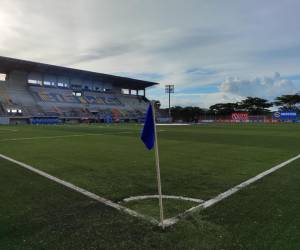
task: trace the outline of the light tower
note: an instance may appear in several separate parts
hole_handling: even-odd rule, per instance
[[[174,85],[165,85],[165,93],[167,93],[169,98],[169,122],[171,122],[171,93],[174,93]]]

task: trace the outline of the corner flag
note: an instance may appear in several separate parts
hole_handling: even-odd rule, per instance
[[[160,172],[158,146],[156,127],[155,118],[155,113],[153,109],[153,104],[149,102],[149,106],[146,115],[143,129],[141,135],[141,139],[147,148],[150,150],[154,148],[155,150],[155,154],[156,172],[157,176],[158,194],[159,198],[160,216],[160,224],[164,229],[164,222],[163,203],[162,196],[161,181]]]
[[[154,147],[155,139],[155,126],[153,114],[152,106],[150,103],[145,118],[144,127],[142,131],[141,138],[141,139],[147,148],[150,150]]]

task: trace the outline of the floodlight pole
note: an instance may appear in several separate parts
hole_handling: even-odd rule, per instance
[[[155,159],[156,167],[157,179],[158,191],[159,199],[160,217],[160,223],[163,229],[164,229],[164,220],[163,203],[162,196],[161,179],[160,172],[159,155],[158,146],[157,135],[156,124],[155,111],[155,107],[154,103],[151,103],[152,107],[153,116],[154,126],[155,144],[154,143],[155,155]]]
[[[171,93],[169,90],[168,94],[169,92],[169,121],[171,121],[171,103],[170,105],[171,101],[170,98],[171,100]]]
[[[169,99],[168,97],[169,104],[169,122],[171,122],[171,93],[174,93],[174,85],[165,85],[165,92],[168,93],[168,94]]]

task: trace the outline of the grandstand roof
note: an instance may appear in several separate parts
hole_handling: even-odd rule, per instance
[[[90,80],[94,81],[99,80],[105,81],[124,88],[135,89],[143,89],[157,84],[159,83],[118,76],[100,73],[83,70],[53,65],[23,60],[12,58],[0,56],[0,72],[4,73],[13,70],[21,70],[29,72],[45,73],[50,74],[58,75],[62,75],[70,77],[77,77],[82,78],[86,80]]]

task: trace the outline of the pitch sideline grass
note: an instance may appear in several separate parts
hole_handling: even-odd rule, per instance
[[[155,225],[159,225],[158,218],[155,220],[158,214],[157,199],[151,200],[147,200],[146,196],[138,196],[143,198],[136,199],[139,197],[128,197],[118,204],[97,195],[86,190],[76,186],[73,184],[57,178],[24,163],[15,160],[0,153],[0,158],[6,160],[22,167],[39,175],[66,187],[74,191],[86,196],[91,199],[93,199],[105,205],[127,214],[147,221]],[[207,208],[216,204],[224,199],[229,197],[244,188],[269,175],[283,167],[284,167],[300,158],[300,154],[265,171],[247,180],[207,201],[195,202],[196,199],[190,198],[180,198],[180,196],[171,196],[173,199],[168,199],[164,199],[164,205],[169,210],[165,210],[165,214],[172,215],[170,214],[175,214],[175,216],[171,218],[165,218],[164,222],[166,227],[174,225],[179,222],[179,220],[192,214],[203,208]],[[129,202],[124,202],[133,198],[135,198],[135,200]],[[176,197],[180,199],[174,199]],[[180,212],[180,208],[183,212]]]
[[[0,161],[1,170],[6,174],[1,176],[0,187],[7,189],[5,193],[1,192],[0,215],[0,249],[81,249],[85,248],[112,249],[265,249],[300,249],[299,230],[300,223],[298,210],[300,204],[299,195],[299,161],[267,178],[227,200],[205,211],[179,223],[175,229],[170,229],[166,232],[160,232],[139,220],[135,220],[126,216],[121,216],[113,211],[73,193],[30,173],[6,163]],[[19,179],[17,183],[11,180],[15,178]],[[278,190],[284,194],[278,197]],[[47,198],[45,201],[45,193],[47,193]]]
[[[192,145],[197,145],[200,147],[197,149],[204,149],[201,144],[204,142],[196,143],[194,144],[193,142],[195,142],[195,134],[200,133],[201,136],[203,141],[205,142],[206,141],[208,137],[207,135],[205,136],[204,132],[205,131],[208,134],[211,134],[211,141],[210,143],[206,143],[210,150],[214,149],[218,149],[220,144],[228,146],[232,149],[236,149],[236,153],[241,153],[246,152],[243,150],[243,146],[244,147],[249,150],[250,149],[254,150],[254,153],[249,152],[249,153],[252,157],[256,151],[257,152],[255,149],[255,147],[253,147],[254,141],[264,143],[263,145],[258,145],[259,147],[259,149],[263,149],[264,153],[269,153],[270,155],[260,158],[261,156],[262,155],[258,155],[255,159],[260,159],[261,161],[262,163],[258,162],[259,167],[258,165],[257,167],[247,171],[247,168],[243,168],[242,170],[246,172],[244,172],[244,175],[240,176],[235,174],[238,173],[232,170],[234,169],[226,169],[229,170],[229,174],[223,177],[225,178],[226,176],[226,180],[230,182],[232,178],[228,178],[228,175],[230,175],[231,174],[237,175],[233,179],[238,180],[236,179],[241,179],[245,178],[251,174],[252,174],[257,170],[264,168],[263,166],[267,167],[265,164],[269,161],[278,161],[278,160],[283,158],[284,155],[288,155],[292,153],[293,150],[292,149],[293,147],[297,148],[298,143],[295,139],[299,138],[296,136],[299,136],[299,131],[296,130],[296,131],[291,130],[291,127],[287,127],[286,129],[283,129],[283,127],[273,128],[275,127],[270,127],[270,131],[266,131],[263,129],[261,130],[265,131],[265,135],[263,136],[263,140],[260,140],[256,137],[253,138],[253,140],[248,141],[247,145],[244,144],[246,144],[243,140],[241,141],[234,140],[238,137],[235,135],[238,135],[244,139],[246,133],[246,136],[248,139],[247,134],[249,134],[249,129],[251,132],[252,128],[250,127],[251,128],[246,127],[242,128],[237,128],[236,132],[235,133],[232,129],[231,131],[231,126],[229,129],[221,126],[217,126],[219,127],[212,128],[212,127],[205,128],[204,127],[204,131],[198,131],[192,131],[193,137],[192,137],[188,134],[192,132],[188,128],[188,131],[184,133],[186,133],[186,137],[188,137],[189,141],[192,142]],[[138,249],[138,246],[141,246],[140,250],[141,249],[146,248],[144,249],[152,248],[154,244],[155,248],[160,248],[161,246],[165,247],[165,249],[171,248],[172,245],[174,250],[174,245],[169,242],[171,239],[174,244],[175,241],[177,245],[179,248],[177,249],[189,249],[194,248],[199,249],[204,248],[211,249],[215,248],[213,247],[220,248],[229,244],[230,240],[227,239],[229,239],[231,234],[230,229],[222,227],[224,226],[222,223],[216,224],[216,227],[213,226],[213,230],[209,225],[210,225],[210,220],[213,218],[208,218],[210,219],[206,221],[206,220],[203,221],[201,216],[204,216],[202,215],[207,213],[206,212],[204,213],[198,214],[196,215],[191,219],[186,220],[180,223],[176,228],[176,230],[172,229],[171,228],[170,232],[167,232],[162,235],[161,236],[161,232],[157,232],[157,235],[154,229],[150,229],[150,231],[147,231],[149,228],[149,226],[145,225],[142,226],[142,228],[146,227],[145,228],[144,230],[146,231],[150,234],[146,236],[146,239],[150,240],[149,239],[150,236],[152,242],[152,240],[157,241],[151,245],[152,244],[148,242],[148,245],[143,243],[139,240],[135,241],[138,242],[137,245],[132,243],[132,236],[128,236],[125,232],[121,233],[122,236],[119,237],[123,239],[120,241],[123,241],[127,243],[123,243],[127,247],[134,246],[131,248],[135,248]],[[19,150],[20,148],[22,152],[17,153],[17,157],[23,157],[30,161],[35,161],[35,159],[29,159],[32,157],[29,155],[22,155],[21,153],[25,154],[24,153],[24,149],[26,153],[30,151],[29,148],[27,152],[27,150],[22,148],[22,146],[26,145],[28,147],[30,146],[30,149],[34,150],[35,149],[39,147],[35,144],[39,144],[42,142],[35,142],[31,144],[29,142],[23,143],[22,141],[21,145],[16,145],[14,142],[13,146],[16,148],[12,149],[11,146],[13,145],[0,145],[1,149],[8,150],[10,150],[10,154],[14,154],[14,150]],[[161,142],[164,146],[165,142],[167,145],[170,141],[173,142],[178,145],[178,142],[175,141],[174,136],[181,137],[183,131],[174,130],[174,132],[172,128],[169,129],[168,127],[168,131],[165,133],[161,135]],[[211,168],[211,173],[212,175],[210,179],[209,177],[211,176],[207,175],[205,176],[208,177],[206,184],[207,185],[211,188],[216,190],[216,188],[213,188],[214,184],[216,183],[215,180],[216,180],[213,175],[219,172],[212,167],[214,165],[216,168],[218,165],[218,160],[214,161],[214,164],[211,163],[210,166],[207,160],[207,159],[211,159],[209,160],[213,159],[209,157],[204,160],[200,163],[207,163],[204,165],[208,164]],[[126,141],[127,143],[130,142],[133,144],[129,144],[132,145],[131,149],[135,149],[135,143],[136,142],[130,140],[132,139],[131,137],[137,136],[138,133],[137,131],[137,134],[129,135],[116,136],[112,138],[120,139],[122,142],[122,139],[124,139],[124,143]],[[203,170],[205,170],[205,166],[204,168],[196,168],[196,164],[194,163],[197,161],[191,161],[191,167],[187,169],[185,169],[185,171],[193,173],[195,173],[195,168],[201,173],[196,176],[203,176]],[[56,143],[52,142],[51,142],[47,145],[39,145],[43,148],[41,149],[40,149],[35,153],[40,154],[38,153],[46,154],[46,152],[43,152],[53,148],[53,145],[58,145],[56,139]],[[76,140],[74,138],[70,139],[70,143],[68,138],[67,142],[66,140],[58,139],[58,142],[64,144],[61,146],[65,146],[69,144],[75,146],[73,145],[77,145],[78,141],[78,137]],[[288,178],[290,182],[287,183],[290,185],[284,187],[288,189],[289,189],[290,186],[294,186],[294,190],[295,189],[295,185],[293,185],[295,180],[296,176],[289,176],[288,174]],[[244,246],[251,247],[251,242],[247,241],[248,240],[243,237],[244,239],[240,241],[241,246]],[[55,131],[50,131],[54,128],[46,128],[44,131],[44,128],[41,128],[43,131],[39,132],[44,135],[46,133],[50,134],[51,133]],[[245,236],[246,235],[250,238],[254,238],[249,236],[247,233],[247,227],[243,227],[244,226],[239,224],[240,229],[242,230]],[[94,147],[95,142],[97,144],[97,142],[94,141],[96,140],[90,140],[89,138],[87,143],[85,140],[80,140],[81,143],[82,141],[84,146],[88,144],[88,143],[92,143]],[[92,246],[93,243],[98,244],[99,244],[99,241],[96,239],[94,239],[94,242],[92,239],[90,243],[87,242],[89,241],[82,241],[86,244],[90,246]],[[115,246],[119,246],[117,247],[122,248],[121,242],[117,240],[113,245],[113,242],[109,240],[108,240],[112,245],[113,246],[112,248]],[[180,167],[180,164],[175,164],[172,169],[170,166],[167,167],[168,171],[173,170],[178,171],[176,167]],[[241,210],[247,209],[239,206],[243,203],[240,202],[238,203],[234,203],[234,204],[237,208],[235,209],[243,209]],[[72,169],[76,172],[77,171],[82,174],[86,169],[86,167],[83,168],[78,170],[77,168]],[[220,189],[224,188],[224,184],[222,184],[222,178],[218,180],[219,188]],[[297,245],[297,240],[294,239],[290,245],[292,247],[298,246]],[[2,193],[1,195],[5,196],[3,200],[2,198],[0,199],[5,201],[10,194],[8,193]],[[51,241],[49,237],[48,238],[46,237],[45,239],[48,245],[49,246],[53,245],[53,241],[52,243],[48,243]],[[295,220],[295,222],[290,223],[292,227],[290,228],[297,227],[297,220]],[[226,163],[231,162],[232,158],[232,155],[228,155],[227,158],[230,161],[226,161],[226,159],[225,158]],[[31,242],[32,243],[26,246],[39,246],[39,243],[35,243]],[[227,134],[232,135],[233,135],[233,140],[231,137],[231,142],[228,140]],[[181,234],[186,236],[186,238],[184,241],[182,237],[181,236],[180,238],[178,232],[181,232]],[[274,144],[273,147],[271,142],[277,142],[275,141],[282,142],[280,145]],[[244,162],[239,159],[241,158],[239,158],[233,159],[241,164]],[[142,229],[138,226],[140,222],[136,222],[135,220],[134,224],[140,230]],[[192,184],[191,186],[194,186],[192,185],[198,181],[196,180],[190,179],[191,184]],[[267,241],[264,241],[264,244],[266,244],[266,246],[270,246],[271,242]],[[267,223],[266,227],[268,227],[269,224],[276,224],[275,220],[271,222]],[[37,130],[32,130],[32,128],[30,128],[28,129],[32,131],[36,131],[35,135],[36,137],[39,131]],[[48,157],[45,159],[41,160],[41,163],[45,163],[49,158]],[[71,244],[67,239],[66,240],[64,235],[63,239],[67,241],[63,244]],[[76,128],[71,128],[71,131],[73,134],[74,130],[78,130],[78,127],[74,127]],[[258,135],[262,134],[260,130],[257,130],[254,134],[258,134]],[[65,171],[66,171],[66,168],[62,168],[61,171],[58,171],[58,169],[56,170],[61,173],[60,174]],[[223,203],[230,204],[231,202],[231,200],[236,200],[229,198],[231,199]],[[7,207],[4,206],[0,211],[7,211]],[[170,185],[170,183],[168,183],[168,178],[165,179],[166,186]],[[204,193],[205,195],[205,192],[201,191],[198,197],[203,196]],[[209,211],[212,211],[218,207],[220,206],[218,204],[217,206],[210,209]],[[178,182],[178,180],[175,181],[177,185],[181,182],[179,181],[183,179],[181,178],[180,177]],[[214,134],[219,134],[221,138],[217,138],[213,135]],[[111,230],[115,232],[114,230],[116,230],[108,226],[107,229],[107,230]],[[150,180],[146,178],[144,185],[148,186],[147,180]],[[68,174],[64,173],[70,177],[67,178],[72,178],[72,176],[70,176],[70,172],[67,171]],[[7,180],[4,178],[5,179],[1,180],[2,182],[7,184]],[[299,167],[299,162],[297,161],[293,166],[296,164],[296,168],[296,170],[298,165]],[[277,207],[284,205],[279,202],[277,205]],[[202,235],[202,231],[208,234],[205,236]],[[173,136],[171,139],[168,139],[169,135],[170,137],[172,132]],[[292,144],[292,145],[288,143],[288,141],[291,142],[291,141],[296,142]],[[264,214],[264,211],[261,211],[261,215],[263,218]],[[192,224],[192,227],[195,227],[195,231],[190,229]],[[253,246],[258,246],[259,244],[259,242],[255,242],[255,245]],[[206,231],[207,227],[211,230],[209,234],[208,231]],[[134,178],[133,172],[129,171],[129,175],[130,173]],[[83,175],[82,177],[83,179],[89,176]],[[272,176],[274,175],[271,176],[267,178],[269,179],[272,178],[277,175]],[[20,186],[23,186],[27,184],[27,182],[25,182]],[[276,192],[274,191],[273,193],[274,197],[276,197]],[[286,213],[286,216],[290,213],[285,209]],[[77,230],[78,229],[73,229],[73,233],[75,233]],[[130,229],[130,234],[134,232],[133,231],[131,231],[135,229]],[[189,149],[191,149],[194,153],[195,151],[194,149],[190,147]],[[222,237],[220,238],[218,238],[218,234],[222,235]],[[141,191],[140,189],[141,193],[146,190],[143,188]],[[196,221],[199,221],[195,224],[193,221],[195,220],[196,217]],[[94,128],[89,128],[89,132],[91,130],[94,130]],[[270,159],[269,156],[273,156],[273,160]],[[111,161],[110,163],[110,166],[114,166],[114,163],[113,165]],[[191,191],[191,187],[190,187],[186,190]],[[220,133],[221,131],[219,130],[223,130],[224,134]],[[61,147],[57,147],[56,150],[59,149],[63,148]],[[2,161],[0,165],[2,168],[3,166]],[[107,237],[109,238],[114,237],[111,235]],[[105,143],[109,141],[110,140],[105,140],[104,144]],[[84,150],[83,151],[85,152],[82,152],[83,154],[88,151]],[[94,158],[93,161],[95,164],[95,159],[97,159],[98,158]],[[293,200],[293,197],[289,197],[289,199]],[[188,139],[184,140],[183,141],[186,146],[185,142]],[[231,248],[227,248],[229,249],[233,249],[232,245],[231,244]],[[85,129],[81,132],[86,132],[86,129]],[[58,157],[61,157],[60,154],[57,154]],[[259,194],[256,194],[256,196],[260,196],[260,192]],[[202,236],[203,236],[200,240],[199,235]],[[106,244],[102,245],[108,247],[108,245]],[[278,134],[278,130],[280,133],[280,131],[283,133]],[[227,151],[228,152],[225,148],[225,151],[224,156]],[[186,191],[185,187],[183,191],[182,189],[182,194],[184,190],[185,191]],[[184,234],[188,232],[189,234],[189,236],[186,235],[188,234]],[[149,172],[149,174],[153,174],[153,172]],[[279,227],[282,227],[281,223],[280,225],[279,223]],[[180,240],[181,239],[184,243],[181,243]],[[157,245],[156,243],[158,242],[161,244]],[[108,143],[108,147],[111,148],[113,147],[109,146],[109,145]],[[198,159],[196,160],[200,160],[196,157],[195,156],[193,157]],[[211,195],[213,195],[213,192],[210,192]],[[282,242],[284,242],[284,239],[281,239]],[[109,136],[111,140],[112,137],[113,136]],[[98,145],[102,145],[102,143],[99,143]],[[128,164],[127,167],[131,165],[132,166],[131,164]],[[160,239],[157,238],[158,235],[160,235],[159,237]],[[200,137],[196,135],[197,139],[198,138]],[[124,188],[128,191],[127,187]],[[14,216],[13,214],[11,218],[15,217]],[[227,220],[227,221],[231,219],[226,218]],[[134,226],[133,225],[132,223],[130,227]],[[12,245],[12,247],[16,246],[17,245]],[[188,151],[185,151],[185,153],[188,153]],[[188,154],[189,157],[192,154]],[[185,183],[183,183],[183,186],[185,186]],[[252,190],[252,188],[249,188],[249,190]],[[242,220],[244,219],[242,218],[238,218]],[[34,224],[34,222],[30,221],[30,222]],[[178,159],[176,156],[176,154],[175,155],[176,159]],[[126,178],[125,175],[122,177]],[[66,131],[62,131],[65,133],[66,133]],[[235,155],[234,155],[234,158],[237,156]],[[290,190],[287,194],[291,192]],[[124,226],[120,226],[123,228],[124,228]],[[29,237],[29,235],[27,239],[31,238]],[[191,238],[193,236],[196,238]],[[167,151],[170,152],[171,152],[171,150]],[[290,169],[290,166],[287,167]],[[18,208],[21,209],[21,206]],[[31,216],[34,218],[34,215]],[[191,221],[193,223],[191,224],[190,225]],[[289,231],[292,232],[292,229]],[[128,240],[124,239],[127,238],[128,238]],[[1,239],[0,242],[3,242]],[[123,128],[119,128],[121,129],[125,129]],[[102,152],[102,148],[100,148],[101,150]],[[89,156],[91,155],[93,154],[89,154]],[[84,156],[84,155],[82,156],[86,159]],[[282,172],[280,169],[280,173]],[[77,175],[75,172],[75,176]],[[155,183],[153,186],[155,187]],[[19,229],[21,228],[17,227],[15,228],[19,228]],[[33,230],[35,233],[37,232]],[[77,243],[79,242],[75,240]],[[118,127],[117,130],[119,130],[119,129]],[[57,133],[57,129],[56,132],[54,133]],[[204,156],[201,157],[205,158]],[[250,158],[245,157],[248,159]],[[138,166],[134,167],[137,168]],[[143,166],[142,169],[144,170]],[[271,188],[274,188],[274,184],[273,187]],[[46,201],[42,201],[45,202],[46,204]],[[102,237],[99,238],[103,239]],[[124,136],[126,138],[123,138]],[[225,143],[226,141],[227,143],[227,144]],[[143,159],[144,161],[146,160],[144,159]],[[80,164],[76,165],[79,166],[79,165]],[[30,180],[32,180],[31,177]],[[257,186],[257,184],[254,185]],[[25,195],[25,196],[29,197],[26,195]],[[277,200],[276,199],[276,198],[273,199]],[[58,203],[60,203],[59,200]],[[218,215],[217,218],[219,218]],[[83,221],[80,222],[83,223]],[[9,222],[8,225],[10,225]],[[128,230],[128,229],[129,228],[125,229]],[[296,233],[294,232],[293,232],[294,234]],[[98,245],[97,245],[98,247],[100,246]],[[26,127],[25,130],[27,129]],[[60,127],[59,130],[61,129]],[[114,144],[115,146],[115,141]],[[295,149],[294,152],[296,151]],[[65,150],[64,153],[66,152]],[[150,160],[151,162],[151,157]],[[150,166],[151,168],[151,163]],[[70,167],[72,166],[67,166]],[[233,166],[236,167],[238,166]],[[184,172],[183,170],[182,173]],[[109,175],[112,176],[114,175]],[[244,193],[243,190],[242,192]],[[22,197],[17,197],[20,198]],[[2,221],[2,216],[1,219]],[[288,226],[290,229],[289,225]],[[222,232],[224,233],[219,233]],[[58,236],[57,234],[56,237]],[[168,235],[167,237],[165,236]],[[248,242],[247,244],[245,243]],[[3,248],[6,249],[8,248]],[[289,248],[292,249],[294,248]],[[97,130],[99,130],[98,128]],[[279,137],[279,141],[278,139]],[[133,143],[131,142],[135,142]],[[40,164],[39,166],[41,166]],[[61,164],[60,166],[62,166]],[[51,169],[50,167],[49,169]],[[139,174],[138,172],[137,174]],[[104,176],[103,174],[102,176]],[[169,181],[171,181],[170,179]],[[264,181],[263,183],[265,183]],[[7,186],[9,186],[8,184]],[[268,211],[270,211],[269,209]],[[3,214],[2,212],[1,214]],[[200,222],[199,220],[200,218]],[[90,220],[89,222],[91,222]],[[111,223],[113,223],[112,221]],[[244,228],[244,232],[243,229]],[[104,230],[103,228],[102,230]],[[107,235],[106,233],[105,235]],[[125,236],[126,234],[126,238]],[[214,238],[214,242],[213,240]],[[261,244],[260,246],[262,246]],[[213,134],[212,133],[213,131]],[[291,139],[292,138],[294,139]],[[180,141],[179,142],[180,144]],[[166,151],[166,148],[165,149]],[[240,148],[242,149],[239,149]],[[49,151],[48,152],[49,154]],[[175,152],[176,153],[176,150]],[[116,157],[116,154],[115,155]],[[263,163],[264,162],[264,165]],[[293,168],[294,169],[295,167]],[[53,172],[53,169],[52,170]],[[2,176],[3,178],[3,175]],[[164,179],[163,180],[164,182]],[[199,179],[198,180],[199,182]],[[250,207],[251,209],[251,206]],[[253,207],[252,208],[253,210]],[[294,215],[295,217],[295,214]],[[199,226],[196,226],[197,225]],[[46,226],[45,227],[46,229]],[[199,229],[196,229],[197,228]],[[157,236],[154,236],[155,235]],[[152,238],[153,237],[155,238]],[[95,243],[96,242],[98,243]]]

